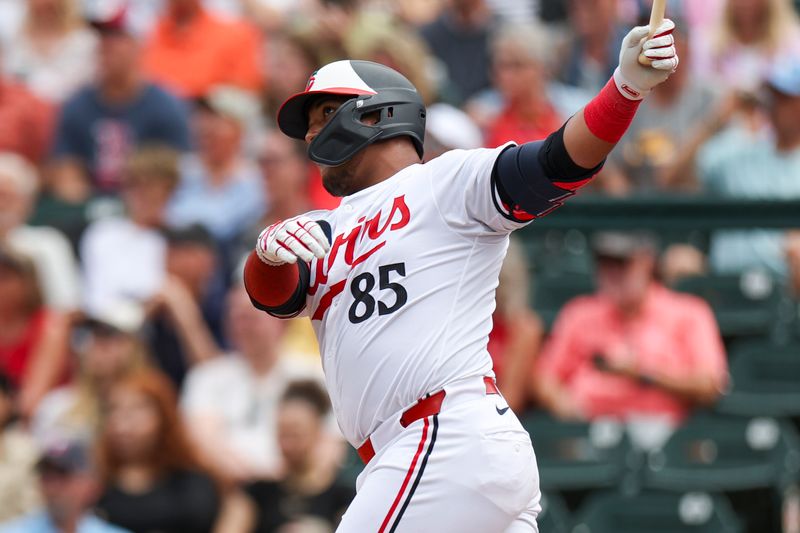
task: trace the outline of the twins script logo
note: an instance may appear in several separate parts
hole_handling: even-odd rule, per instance
[[[387,231],[391,232],[404,228],[409,222],[411,217],[409,209],[405,201],[405,194],[395,198],[385,219],[381,209],[372,218],[362,217],[358,220],[357,225],[348,232],[340,233],[334,238],[328,255],[323,260],[316,260],[314,281],[307,292],[313,296],[322,285],[328,285],[328,290],[322,297],[317,308],[312,316],[312,320],[320,320],[331,304],[334,298],[344,290],[347,279],[328,284],[328,275],[336,262],[340,257],[351,269],[366,260],[386,245],[386,240],[381,238]],[[366,240],[369,244],[368,248],[356,256],[356,245]]]
[[[310,91],[314,84],[316,80],[316,71],[315,71],[308,80],[307,85],[304,92],[306,92]]]

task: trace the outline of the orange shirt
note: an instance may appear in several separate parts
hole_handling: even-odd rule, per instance
[[[243,22],[225,20],[202,10],[190,23],[180,27],[168,15],[159,21],[145,44],[143,56],[144,69],[151,79],[169,88],[181,96],[191,98],[202,96],[215,85],[233,85],[247,90],[258,91],[263,83],[260,58],[260,37],[256,29]]]
[[[660,388],[641,384],[629,378],[611,374],[594,368],[594,355],[613,352],[615,346],[626,345],[634,355],[639,371],[645,375],[658,375],[681,379],[697,376],[711,376],[721,389],[727,380],[727,363],[724,348],[712,311],[704,301],[694,296],[675,292],[653,283],[639,315],[625,321],[612,303],[599,294],[576,298],[565,306],[559,315],[550,338],[546,344],[537,365],[537,372],[561,383],[576,400],[583,413],[590,419],[600,416],[611,416],[624,419],[639,415],[666,415],[676,424],[688,415],[691,406]]]
[[[529,122],[523,120],[512,106],[506,107],[503,111],[488,128],[486,139],[486,147],[492,148],[500,146],[509,141],[514,141],[520,144],[544,139],[562,126],[563,121],[556,111],[550,105],[546,105],[541,114],[535,121]]]

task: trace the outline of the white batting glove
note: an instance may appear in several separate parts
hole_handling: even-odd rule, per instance
[[[618,89],[625,97],[631,100],[642,100],[651,89],[667,80],[678,67],[679,59],[674,44],[673,32],[675,28],[674,22],[665,18],[651,39],[647,38],[650,31],[649,25],[635,28],[624,38],[620,55],[620,63],[614,73],[614,79]],[[643,66],[638,61],[639,56],[642,52],[653,61],[651,66]]]
[[[284,221],[280,221],[264,229],[258,237],[256,248],[257,255],[263,262],[275,266],[288,263],[293,264],[299,259],[306,262],[310,262],[315,258],[322,259],[331,248],[328,240],[320,226],[315,222],[304,216],[299,216]]]

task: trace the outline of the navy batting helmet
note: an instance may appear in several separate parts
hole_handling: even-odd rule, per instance
[[[278,125],[285,134],[293,138],[304,139],[308,129],[307,113],[310,102],[321,95],[342,95],[353,97],[343,103],[311,143],[308,150],[309,157],[314,161],[323,165],[336,166],[344,163],[353,157],[356,153],[374,142],[401,136],[410,137],[418,153],[422,158],[425,127],[425,107],[420,95],[412,83],[395,70],[374,62],[355,60],[343,60],[328,64],[314,73],[310,78],[305,91],[289,98],[283,105],[278,114]],[[372,125],[362,123],[363,115],[380,111],[379,121]]]

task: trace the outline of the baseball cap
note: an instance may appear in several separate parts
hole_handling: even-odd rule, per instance
[[[109,335],[119,334],[128,335],[137,335],[145,323],[145,313],[143,307],[135,301],[119,300],[94,309],[89,313],[85,315],[84,319],[78,323],[78,327],[97,333]]]
[[[37,464],[37,470],[54,470],[65,473],[88,472],[93,468],[91,454],[88,445],[80,440],[74,439],[52,442],[47,444]]]
[[[428,109],[426,124],[426,131],[444,147],[456,149],[472,149],[481,148],[483,139],[479,128],[466,113],[448,104],[439,103],[431,105]]]
[[[603,231],[595,234],[591,240],[591,248],[596,257],[623,260],[627,259],[640,252],[656,252],[658,243],[656,237],[650,233],[641,231],[629,232]]]
[[[244,128],[258,119],[261,110],[259,100],[249,92],[232,86],[221,85],[213,87],[203,96],[197,100],[199,106],[215,114],[229,118],[237,122]]]
[[[766,86],[784,95],[794,97],[800,97],[800,57],[793,57],[777,64],[770,72],[766,80]]]
[[[85,3],[85,17],[90,26],[102,34],[131,34],[132,32],[129,26],[128,13],[128,5],[126,0],[92,0]]]

